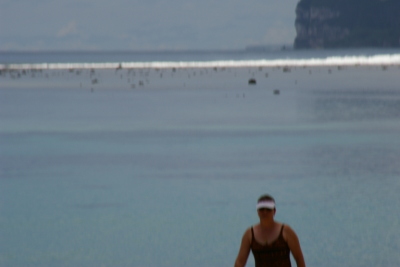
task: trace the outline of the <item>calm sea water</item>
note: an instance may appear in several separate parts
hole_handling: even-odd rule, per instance
[[[371,66],[281,67],[145,69],[90,69],[1,71],[0,80],[0,266],[232,266],[239,248],[241,237],[246,228],[257,222],[255,203],[260,194],[271,193],[277,200],[277,219],[292,226],[298,234],[308,266],[400,266],[400,233],[398,229],[400,222],[400,108],[399,67],[382,65]],[[89,62],[240,60],[249,59],[322,58],[326,56],[389,54],[397,51],[356,50],[338,51],[216,52],[130,53],[1,53],[0,63]],[[248,85],[249,79],[256,79],[256,85]],[[250,254],[248,266],[255,265]]]

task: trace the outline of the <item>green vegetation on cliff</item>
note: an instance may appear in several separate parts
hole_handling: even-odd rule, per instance
[[[400,0],[302,0],[297,4],[296,15],[296,25],[297,35],[294,46],[297,48],[319,48],[342,47],[400,47]]]

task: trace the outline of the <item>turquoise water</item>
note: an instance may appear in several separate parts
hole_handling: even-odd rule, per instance
[[[333,66],[314,68],[250,68],[154,70],[95,70],[94,74],[89,71],[47,70],[13,77],[3,73],[0,80],[0,266],[232,266],[238,251],[241,237],[246,228],[257,222],[255,203],[260,194],[271,193],[277,200],[277,219],[291,225],[298,233],[308,266],[396,266],[400,264],[399,249],[400,179],[400,95],[398,67],[364,66],[339,68]],[[256,78],[257,85],[248,85],[248,78]],[[254,265],[251,254],[247,265]]]

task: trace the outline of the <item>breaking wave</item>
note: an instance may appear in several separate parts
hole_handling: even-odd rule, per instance
[[[36,69],[86,69],[145,69],[150,68],[154,69],[177,68],[219,68],[224,67],[229,68],[252,67],[307,67],[330,66],[367,66],[390,65],[400,65],[400,54],[390,54],[386,55],[358,56],[327,57],[323,58],[297,59],[271,59],[249,60],[230,60],[208,61],[173,61],[159,62],[155,61],[151,62],[116,62],[94,63],[49,63],[5,64],[0,64],[0,70],[13,70]]]

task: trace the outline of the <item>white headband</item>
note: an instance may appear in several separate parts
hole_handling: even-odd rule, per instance
[[[256,205],[257,210],[261,208],[274,209],[275,207],[275,202],[270,200],[266,200],[268,201],[262,201],[257,203],[257,207]]]

